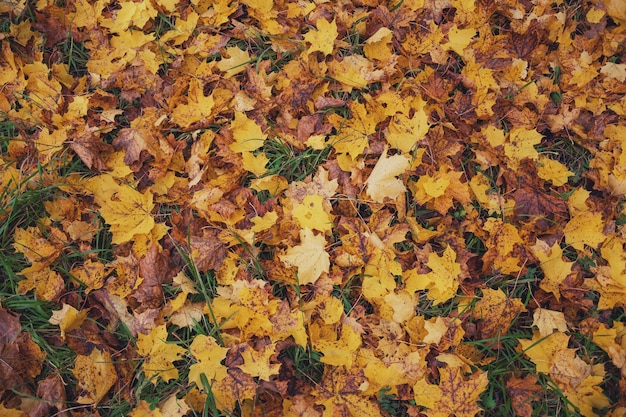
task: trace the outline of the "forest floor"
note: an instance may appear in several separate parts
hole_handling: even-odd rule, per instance
[[[479,0],[318,1],[298,0],[1,0],[0,13],[0,416],[475,416],[626,416],[626,204],[626,3],[616,0],[497,1]]]

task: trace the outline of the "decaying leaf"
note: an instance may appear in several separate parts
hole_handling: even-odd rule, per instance
[[[626,385],[612,383],[626,376],[626,336],[621,320],[626,303],[626,128],[625,79],[626,8],[623,1],[567,2],[477,2],[473,0],[241,1],[0,1],[0,341],[0,415],[127,414],[133,416],[211,414],[263,416],[473,416],[502,408],[524,416],[565,410],[587,416],[623,414]],[[518,359],[509,360],[516,345]]]
[[[113,361],[109,352],[105,350],[103,352],[95,347],[89,355],[78,355],[72,372],[76,377],[80,394],[78,401],[81,404],[96,404],[100,403],[109,390],[117,381],[118,377]]]
[[[426,414],[429,416],[435,416],[440,417],[452,415],[468,417],[474,416],[482,410],[478,403],[479,397],[486,387],[488,382],[487,373],[480,372],[473,374],[466,380],[460,367],[448,367],[439,369],[440,375],[440,381],[438,385],[430,383],[423,379],[417,382],[413,387],[415,395],[415,402],[427,408]]]

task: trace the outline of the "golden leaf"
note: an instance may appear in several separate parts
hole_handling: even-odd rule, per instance
[[[292,213],[293,217],[297,219],[301,227],[322,232],[324,232],[332,230],[333,224],[333,219],[329,213],[324,209],[324,198],[320,195],[306,195],[301,204],[296,205]]]
[[[235,112],[235,117],[231,125],[231,131],[235,140],[235,142],[229,146],[233,152],[250,152],[260,148],[268,136],[263,134],[261,128],[256,123],[256,122],[248,118],[245,113]]]
[[[486,339],[504,336],[507,334],[511,324],[518,314],[526,310],[520,299],[508,297],[501,289],[495,290],[486,288],[482,290],[483,294],[482,298],[476,303],[473,313],[475,318],[482,320],[481,327],[481,336]]]
[[[266,346],[261,351],[257,351],[251,348],[247,345],[243,345],[245,346],[243,351],[240,350],[244,363],[237,367],[247,374],[253,377],[258,377],[262,380],[269,381],[271,376],[278,374],[280,368],[280,364],[274,364],[270,363],[270,359],[275,353],[275,345]]]
[[[556,353],[568,345],[569,340],[569,336],[559,331],[553,333],[543,338],[538,331],[533,331],[533,336],[532,340],[524,339],[520,339],[519,342],[525,355],[529,357],[535,364],[538,372],[548,374]]]
[[[110,226],[113,244],[120,244],[128,242],[136,235],[150,233],[155,226],[155,222],[152,213],[154,206],[152,194],[147,190],[142,193],[125,184],[118,184],[108,174],[91,178],[86,184],[96,197],[96,201],[100,206],[100,214]]]
[[[461,268],[456,259],[456,253],[449,245],[440,256],[433,252],[429,254],[427,265],[432,271],[425,274],[419,274],[412,269],[405,280],[406,290],[411,294],[419,290],[428,290],[427,297],[432,300],[437,304],[447,301],[454,297],[459,285],[458,279],[461,273]]]
[[[279,256],[282,261],[290,266],[294,266],[298,268],[298,281],[300,285],[304,285],[315,282],[324,273],[329,272],[330,262],[330,258],[325,249],[326,241],[323,235],[314,235],[311,229],[305,228],[300,231],[300,236],[301,244],[288,249],[286,254]]]
[[[49,322],[54,325],[59,325],[61,332],[61,338],[65,339],[65,333],[80,327],[85,319],[89,311],[87,308],[79,311],[70,305],[63,303],[62,309],[60,310],[53,311]]]
[[[96,405],[100,403],[109,390],[118,380],[118,376],[110,354],[107,350],[101,351],[95,347],[88,356],[82,355],[78,355],[75,361],[75,365],[72,371],[77,381],[77,387],[81,390],[82,394],[77,399],[78,404],[91,404]]]
[[[137,342],[138,353],[146,358],[142,366],[142,369],[145,375],[153,384],[157,385],[157,377],[166,382],[172,379],[178,378],[178,369],[173,363],[181,358],[185,351],[185,349],[173,343],[167,343],[167,331],[165,325],[155,327],[147,334],[139,334]]]
[[[190,365],[189,374],[188,378],[190,382],[195,382],[199,390],[204,390],[205,388],[202,382],[201,374],[205,375],[210,385],[213,381],[225,379],[227,368],[221,363],[226,357],[228,349],[218,345],[214,338],[210,336],[197,335],[192,342],[189,348],[197,363]]]
[[[367,194],[376,202],[382,203],[386,198],[395,199],[401,193],[406,191],[404,184],[396,177],[404,173],[409,168],[409,160],[405,157],[401,155],[395,155],[387,158],[387,149],[385,149],[379,159],[367,180],[364,182],[367,186]]]
[[[597,249],[600,243],[604,241],[606,236],[603,232],[604,224],[601,213],[593,212],[583,212],[573,217],[565,226],[563,230],[565,235],[565,242],[581,252],[586,244],[593,249]]]
[[[317,30],[311,30],[304,35],[304,41],[311,44],[307,51],[307,54],[317,51],[321,52],[325,55],[331,55],[334,48],[334,42],[338,35],[336,20],[334,19],[330,22],[323,18],[317,19],[316,26]]]
[[[426,415],[430,417],[447,417],[451,415],[462,417],[472,417],[481,411],[478,401],[480,396],[487,386],[488,382],[487,373],[479,371],[473,374],[467,379],[464,378],[460,367],[456,367],[439,368],[440,376],[440,381],[439,385],[430,384],[423,379],[418,381],[413,387],[414,397],[417,404],[427,408]]]
[[[539,330],[539,336],[544,337],[549,336],[555,330],[562,332],[568,331],[564,313],[558,311],[554,311],[541,308],[537,308],[533,313],[533,321],[532,325],[537,327]]]

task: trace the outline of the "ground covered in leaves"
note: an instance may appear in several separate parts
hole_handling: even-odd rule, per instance
[[[13,1],[0,1],[0,413],[4,416],[229,416],[325,416],[624,415],[626,411],[625,244],[626,144],[626,5],[618,0],[476,0],[325,1],[251,0],[63,0]]]

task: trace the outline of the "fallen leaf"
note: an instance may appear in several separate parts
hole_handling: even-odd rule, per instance
[[[64,303],[61,310],[53,311],[49,322],[54,325],[59,325],[61,332],[61,338],[65,338],[65,333],[79,328],[87,316],[89,310],[85,309],[80,311],[69,305]]]
[[[96,201],[100,206],[100,214],[110,226],[110,230],[113,235],[112,244],[119,244],[128,242],[136,235],[150,233],[156,224],[151,214],[154,207],[153,196],[147,189],[143,194],[125,184],[118,184],[112,177],[104,175],[91,178],[86,185],[96,195]]]
[[[520,378],[513,376],[507,380],[506,387],[507,391],[511,397],[513,408],[518,416],[532,415],[532,402],[540,400],[539,395],[542,391],[541,387],[537,382],[537,378],[532,375],[526,375],[524,378]]]
[[[146,358],[141,368],[150,382],[156,385],[159,378],[166,382],[178,378],[178,369],[173,363],[181,358],[185,351],[185,349],[173,343],[168,343],[167,338],[167,330],[165,325],[155,327],[147,334],[139,334],[137,342],[138,353]]]
[[[419,290],[428,290],[427,297],[432,300],[437,304],[447,301],[454,297],[459,286],[459,277],[461,273],[461,268],[456,259],[456,253],[449,245],[440,256],[433,252],[429,254],[427,265],[432,271],[425,274],[421,274],[411,271],[405,281],[406,290],[411,294]]]
[[[482,410],[478,403],[479,397],[487,386],[488,382],[487,373],[483,372],[478,372],[473,374],[467,379],[463,377],[461,369],[457,367],[439,368],[440,377],[440,381],[438,385],[430,383],[423,379],[419,380],[413,387],[414,397],[417,404],[427,408],[426,415],[440,417],[452,415],[459,416],[470,417],[474,416]]]
[[[482,339],[489,339],[498,338],[506,336],[511,325],[519,314],[526,310],[521,300],[517,298],[509,298],[501,289],[495,290],[487,288],[482,290],[482,296],[475,306],[472,312],[473,317],[481,321],[479,327]]]
[[[567,326],[565,317],[563,312],[554,311],[541,308],[537,308],[533,313],[533,321],[532,325],[538,327],[540,336],[543,337],[549,336],[555,330],[562,332],[567,332]]]
[[[78,355],[75,361],[75,365],[72,371],[77,380],[77,387],[79,390],[79,395],[77,401],[80,404],[96,405],[100,403],[108,392],[118,379],[118,375],[109,352],[105,350],[101,351],[95,347],[88,356],[82,355]]]
[[[311,44],[307,51],[307,55],[317,51],[321,52],[325,55],[331,55],[334,49],[334,42],[338,35],[336,20],[335,19],[330,22],[323,18],[317,19],[316,26],[317,30],[311,30],[305,34],[304,41]]]
[[[323,235],[315,235],[312,230],[305,228],[300,231],[300,236],[301,244],[288,249],[284,255],[280,255],[280,260],[290,266],[297,267],[298,271],[297,279],[300,285],[305,285],[317,281],[322,274],[329,271],[330,261],[329,254],[325,251],[326,241]]]
[[[396,177],[404,173],[409,168],[409,162],[407,158],[401,155],[394,155],[387,158],[387,151],[385,148],[379,159],[367,180],[364,182],[367,186],[367,193],[375,202],[382,203],[387,198],[393,199],[397,198],[399,194],[405,192],[406,188],[402,182]]]

